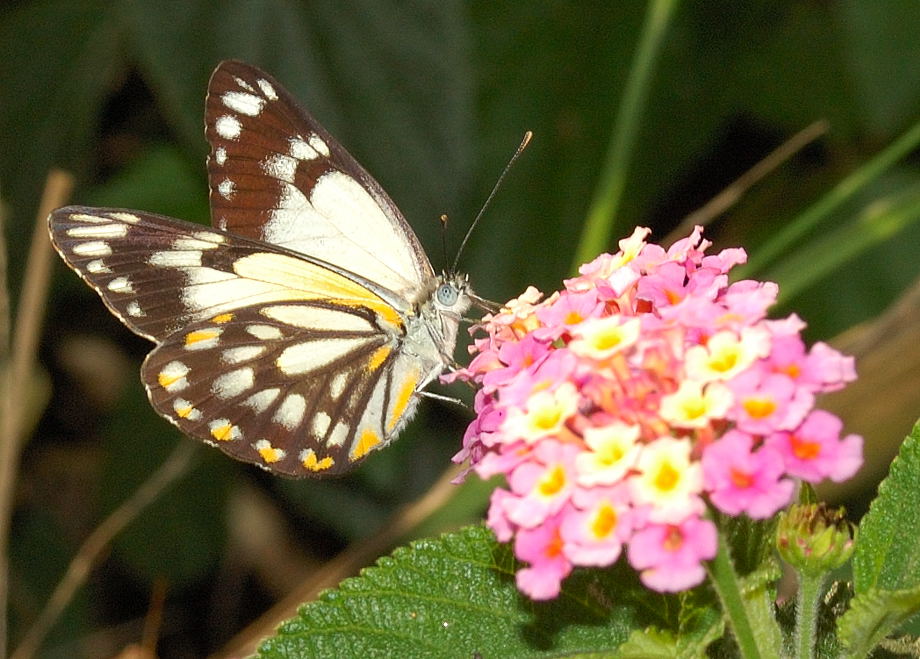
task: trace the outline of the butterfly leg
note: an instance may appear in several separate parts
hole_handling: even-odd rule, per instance
[[[446,402],[458,405],[466,409],[469,407],[465,402],[458,398],[446,396],[426,391],[418,391],[417,394],[430,399]]]

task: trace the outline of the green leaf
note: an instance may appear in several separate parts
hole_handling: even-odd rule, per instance
[[[893,462],[888,476],[879,487],[879,493],[859,526],[859,537],[853,559],[854,588],[857,594],[861,595],[882,590],[895,591],[908,590],[920,585],[920,510],[915,504],[920,487],[920,424],[916,424],[901,447],[899,455]]]
[[[889,634],[910,617],[920,610],[920,585],[913,588],[895,591],[873,589],[852,599],[850,609],[839,619],[838,628],[839,637],[849,653],[843,656],[855,657],[864,657]]]
[[[773,555],[775,544],[776,519],[762,520],[753,520],[745,516],[733,517],[722,514],[719,523],[731,548],[731,554],[736,572],[740,575],[746,575],[764,565],[764,561]]]
[[[624,644],[619,647],[615,657],[619,659],[667,659],[684,656],[679,653],[677,640],[674,635],[668,632],[655,629],[635,630]],[[688,655],[692,657],[701,655]]]
[[[562,594],[552,602],[534,603],[517,592],[513,576],[517,565],[508,546],[497,543],[489,531],[481,527],[469,527],[458,532],[411,544],[378,561],[377,565],[363,571],[360,577],[345,580],[337,589],[325,592],[316,602],[303,606],[297,616],[281,625],[276,636],[266,641],[259,650],[260,657],[326,656],[349,657],[386,656],[473,656],[475,652],[490,656],[532,656],[584,654],[609,652],[624,642],[633,629],[653,623],[665,626],[674,616],[668,617],[668,604],[677,599],[655,596],[652,602],[628,569],[580,570],[565,581]],[[713,627],[709,615],[696,618],[693,626]]]
[[[677,658],[690,659],[706,656],[707,648],[715,641],[723,637],[725,630],[725,622],[722,613],[716,606],[713,592],[709,589],[696,589],[680,594],[681,606],[679,613],[679,630],[676,634],[666,630],[654,628],[633,631],[628,640],[617,649],[616,657],[620,659],[661,658]]]

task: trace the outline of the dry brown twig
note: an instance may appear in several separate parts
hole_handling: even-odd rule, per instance
[[[675,229],[671,231],[661,243],[667,245],[687,235],[695,225],[707,226],[717,217],[725,212],[741,198],[748,190],[800,150],[826,133],[829,128],[829,123],[822,119],[814,122],[794,135],[772,151],[700,208],[686,216]]]
[[[13,337],[3,336],[4,348],[9,352],[3,355],[2,372],[2,434],[0,438],[0,656],[6,656],[7,643],[8,553],[9,532],[24,423],[24,393],[33,371],[43,320],[53,257],[47,230],[46,219],[51,210],[65,204],[73,187],[73,176],[60,170],[52,170],[48,176],[40,205],[26,264],[26,268],[14,325],[9,322],[10,303],[7,282],[3,280],[0,292],[4,299],[0,306],[7,314],[4,323],[8,331],[12,327]],[[4,227],[0,227],[0,252],[7,253]]]

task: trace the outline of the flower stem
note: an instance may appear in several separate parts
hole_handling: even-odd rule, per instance
[[[591,260],[598,254],[606,249],[615,230],[616,218],[625,184],[627,172],[649,91],[653,68],[677,0],[653,0],[649,4],[644,25],[616,117],[604,164],[574,259],[574,267]]]
[[[816,633],[818,600],[823,586],[824,575],[816,576],[809,576],[801,571],[797,571],[799,579],[799,586],[797,595],[795,639],[796,655],[799,659],[806,659],[814,656]]]
[[[720,530],[718,552],[714,559],[707,565],[710,580],[721,602],[724,614],[727,619],[734,634],[741,656],[747,659],[758,659],[771,656],[758,642],[758,635],[755,635],[748,609],[746,605],[739,578],[734,569],[731,559],[729,547],[722,530]]]

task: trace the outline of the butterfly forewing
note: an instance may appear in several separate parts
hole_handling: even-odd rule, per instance
[[[135,332],[152,340],[161,339],[201,314],[201,305],[196,303],[195,291],[211,280],[216,289],[227,276],[224,272],[232,260],[224,248],[229,237],[202,226],[148,213],[122,209],[104,209],[74,206],[58,209],[49,216],[51,239],[61,256],[88,284],[96,290],[113,313]]]
[[[382,188],[273,78],[248,65],[230,60],[221,64],[211,76],[206,104],[206,135],[211,147],[208,168],[213,226],[254,239],[266,241],[336,264],[401,296],[416,295],[421,285],[433,277],[432,268],[412,230]]]

